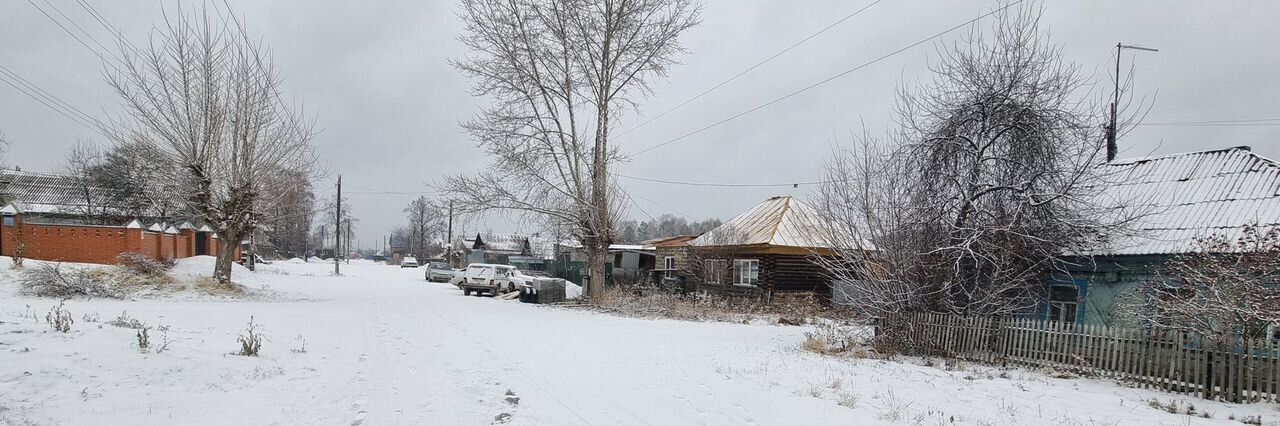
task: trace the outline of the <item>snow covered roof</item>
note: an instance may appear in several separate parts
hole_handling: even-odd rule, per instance
[[[821,227],[822,219],[811,208],[790,196],[775,196],[760,203],[689,242],[693,246],[724,246],[763,245],[811,248],[828,248],[821,237]]]
[[[85,205],[83,186],[73,177],[65,175],[12,170],[0,170],[0,199],[10,203],[21,202],[23,212],[34,213],[53,213]],[[113,190],[106,188],[92,188],[93,193],[101,200],[111,200],[117,198],[110,195]]]
[[[1118,237],[1110,246],[1094,255],[1172,254],[1193,250],[1197,239],[1216,234],[1236,239],[1245,225],[1254,222],[1264,227],[1280,224],[1280,163],[1254,153],[1247,147],[1234,147],[1225,149],[1116,160],[1102,166],[1110,183],[1099,195],[1108,199],[1136,204],[1144,215],[1134,225],[1137,235]]]
[[[507,252],[511,252],[518,253],[524,251],[525,246],[528,242],[528,237],[515,234],[484,233],[468,238],[464,237],[463,242],[466,249],[483,249],[488,251]],[[477,237],[480,241],[478,246]]]

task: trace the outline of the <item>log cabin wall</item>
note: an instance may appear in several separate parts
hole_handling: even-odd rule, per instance
[[[695,283],[697,290],[720,295],[772,299],[777,295],[796,294],[810,294],[829,299],[831,293],[829,282],[823,269],[811,261],[809,255],[771,253],[767,250],[751,249],[732,249],[720,248],[713,254],[707,254],[705,259],[724,259],[725,269],[721,283],[708,283],[696,276],[688,278]],[[753,287],[734,284],[734,259],[755,259],[759,261],[760,268],[758,285]]]

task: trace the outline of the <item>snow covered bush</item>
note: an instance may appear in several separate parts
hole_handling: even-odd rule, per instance
[[[35,296],[64,298],[80,296],[118,298],[123,297],[120,293],[104,280],[104,274],[102,269],[98,268],[64,267],[60,264],[43,262],[25,270],[20,280],[20,284],[24,291]]]
[[[134,318],[128,316],[127,311],[123,311],[120,315],[108,322],[109,325],[122,328],[139,329],[146,327],[142,322]]]
[[[118,255],[116,260],[118,265],[128,270],[142,275],[155,276],[164,276],[167,271],[174,266],[174,261],[169,259],[156,259],[141,253],[131,252],[128,252]]]
[[[239,351],[234,353],[235,355],[246,356],[258,356],[261,347],[262,339],[252,316],[251,316],[246,328],[246,332],[238,336],[237,339],[241,346]]]
[[[804,350],[821,354],[842,354],[851,355],[861,358],[869,357],[870,353],[860,341],[859,336],[855,329],[840,324],[834,321],[821,321],[813,324],[813,330],[804,333],[805,339],[802,345]]]
[[[1280,227],[1262,228],[1257,225],[1248,225],[1235,239],[1220,234],[1198,240],[1195,251],[1177,257],[1155,272],[1153,277],[1135,290],[1135,297],[1127,299],[1126,310],[1139,318],[1143,326],[1165,331],[1198,333],[1220,347],[1228,347],[1240,338],[1266,338],[1269,330],[1280,327],[1280,273]]]
[[[53,307],[46,315],[45,319],[52,327],[56,331],[64,333],[69,332],[70,328],[74,321],[70,312],[65,309],[65,300],[62,300],[58,305]]]
[[[146,353],[150,347],[149,332],[150,327],[143,327],[137,330],[136,336],[138,348],[141,353]]]

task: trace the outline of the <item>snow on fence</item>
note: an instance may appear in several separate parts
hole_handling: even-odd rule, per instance
[[[1240,339],[1228,349],[1211,349],[1196,335],[1188,333],[1150,333],[1144,330],[1115,328],[1034,319],[983,317],[928,313],[892,314],[877,321],[877,337],[907,354],[945,357],[1004,366],[1012,365],[1070,370],[1080,374],[1111,378],[1138,386],[1210,399],[1234,402],[1280,402],[1280,341],[1264,339]]]

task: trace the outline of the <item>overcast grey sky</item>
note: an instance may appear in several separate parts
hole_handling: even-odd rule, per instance
[[[229,1],[274,52],[277,67],[287,78],[284,89],[316,116],[322,132],[315,140],[324,161],[342,176],[360,222],[359,240],[367,247],[401,221],[401,208],[430,181],[445,174],[479,170],[486,161],[458,125],[476,111],[479,103],[465,92],[469,83],[446,62],[461,55],[453,1]],[[1155,99],[1147,123],[1280,118],[1280,28],[1280,1],[1046,1],[1043,20],[1068,58],[1105,81],[1116,41],[1160,48],[1160,53],[1125,53],[1124,61],[1136,61],[1137,93]],[[926,78],[937,45],[929,42],[800,95],[637,157],[615,169],[626,175],[696,182],[792,182],[820,180],[825,155],[864,127],[877,134],[890,125],[895,86]],[[627,153],[667,141],[893,51],[993,9],[994,0],[948,1],[885,1],[731,83],[615,141]],[[873,1],[822,1],[716,0],[707,2],[702,24],[682,38],[690,51],[666,80],[654,82],[655,93],[621,121],[623,131],[693,96]],[[0,64],[79,108],[92,114],[117,111],[118,101],[103,82],[101,61],[27,1],[0,1]],[[78,140],[101,141],[100,136],[0,83],[0,129],[12,143],[6,160],[27,170],[55,170],[67,149]],[[727,219],[773,194],[809,195],[808,187],[731,189],[676,186],[622,179],[638,203],[627,214],[638,219],[665,213]],[[1252,126],[1140,127],[1120,141],[1123,157],[1251,145],[1260,154],[1280,160],[1280,124]],[[143,43],[151,26],[161,21],[161,1],[89,1],[134,44]],[[73,0],[47,0],[101,42],[112,46],[112,36]],[[481,230],[518,231],[519,225],[507,219],[469,224],[465,232]],[[59,16],[44,0],[32,0],[50,13]],[[952,42],[962,34],[959,30],[939,39]],[[316,186],[329,192],[331,181]]]

